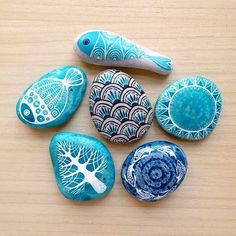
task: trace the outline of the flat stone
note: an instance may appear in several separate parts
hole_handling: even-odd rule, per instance
[[[109,193],[113,186],[115,179],[115,172],[113,160],[109,152],[103,143],[92,137],[84,135],[67,132],[60,132],[53,137],[50,144],[50,153],[57,184],[60,191],[65,197],[72,200],[83,201],[97,199],[102,197]]]
[[[122,182],[125,188],[129,193],[135,197],[140,200],[149,202],[156,201],[167,196],[169,194],[177,189],[183,180],[186,174],[188,164],[186,157],[182,149],[177,145],[173,143],[165,141],[154,141],[142,145],[133,150],[128,156],[124,162],[121,172],[121,176]]]
[[[155,108],[155,115],[158,122],[164,130],[172,135],[183,139],[192,140],[204,139],[214,130],[221,112],[222,100],[220,91],[216,85],[211,81],[201,76],[191,76],[178,80],[164,90],[157,100]]]
[[[74,66],[65,66],[54,70],[42,76],[30,85],[25,91],[19,99],[17,103],[16,110],[18,116],[21,121],[25,124],[32,127],[37,128],[47,128],[54,127],[60,125],[68,120],[76,110],[79,106],[83,98],[86,89],[87,83],[87,78],[85,74],[81,68]]]
[[[126,73],[116,70],[107,70],[102,72],[94,79],[90,94],[89,103],[91,116],[96,128],[101,135],[112,142],[119,143],[126,143],[137,140],[144,136],[149,129],[153,120],[153,110],[150,101],[139,83]]]

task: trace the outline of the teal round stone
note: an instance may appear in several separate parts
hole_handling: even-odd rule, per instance
[[[155,115],[158,122],[163,129],[174,136],[184,139],[193,140],[203,139],[211,133],[215,127],[221,112],[222,99],[221,94],[217,86],[212,81],[200,76],[193,76],[189,77],[186,77],[177,81],[165,89],[159,97],[156,103],[155,110]]]
[[[66,132],[60,132],[52,138],[49,149],[57,184],[60,191],[65,197],[72,200],[83,201],[101,198],[110,192],[114,184],[115,178],[115,170],[113,161],[110,153],[104,144],[92,137],[85,135]]]

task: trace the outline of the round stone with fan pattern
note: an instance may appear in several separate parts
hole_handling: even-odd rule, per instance
[[[131,152],[126,159],[123,164],[121,172],[121,176],[122,182],[126,190],[132,195],[138,199],[144,201],[151,202],[156,201],[166,196],[170,193],[176,190],[182,182],[186,174],[188,165],[186,157],[182,149],[177,145],[173,143],[165,141],[155,141],[146,143],[138,147]]]
[[[186,77],[177,81],[165,89],[159,97],[156,103],[155,110],[156,119],[163,129],[172,135],[183,139],[194,140],[204,139],[214,130],[221,112],[222,100],[220,91],[216,85],[211,81],[201,76],[189,76],[191,77]]]
[[[101,72],[94,80],[90,92],[89,104],[91,116],[96,128],[100,134],[110,141],[117,143],[126,143],[134,141],[144,136],[150,127],[153,120],[153,110],[147,96],[139,83],[126,73],[116,70],[110,70],[112,69]]]

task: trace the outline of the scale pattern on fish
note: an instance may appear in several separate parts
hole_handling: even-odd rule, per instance
[[[116,66],[131,67],[150,70],[162,74],[167,74],[171,72],[172,68],[172,64],[171,59],[167,57],[152,51],[140,46],[125,38],[119,35],[110,32],[94,30],[83,33],[78,36],[75,41],[74,48],[76,52],[81,58],[83,60],[89,63],[107,66]]]
[[[30,86],[22,96],[18,103],[17,108],[17,113],[20,119],[23,119],[24,122],[33,126],[36,125],[46,125],[58,119],[63,114],[67,107],[69,102],[69,97],[73,91],[72,87],[80,87],[85,81],[84,74],[78,69],[74,67],[70,67],[66,69],[65,76],[61,78],[61,70],[55,70],[49,73],[51,75],[39,79]]]

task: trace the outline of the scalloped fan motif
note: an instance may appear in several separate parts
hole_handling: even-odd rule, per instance
[[[103,136],[111,141],[118,143],[126,143],[141,138],[148,130],[151,125],[153,118],[153,111],[149,100],[140,85],[135,80],[125,73],[117,70],[108,70],[99,74],[94,80],[91,91],[89,102],[91,115],[97,129]]]

